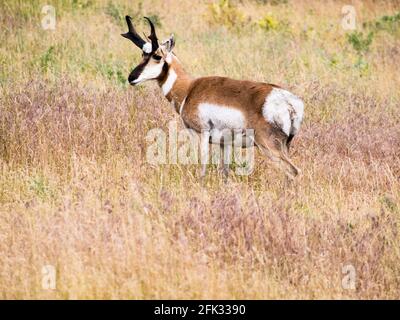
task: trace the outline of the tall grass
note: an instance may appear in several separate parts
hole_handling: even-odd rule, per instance
[[[400,9],[398,1],[355,1],[358,29],[364,35],[375,32],[368,49],[360,53],[340,25],[342,1],[229,1],[228,15],[239,14],[241,19],[229,18],[230,27],[217,21],[225,21],[216,10],[223,2],[200,2],[195,5],[190,1],[74,1],[53,1],[57,16],[56,31],[46,31],[40,27],[42,1],[2,1],[0,5],[0,64],[0,298],[209,298],[399,298],[400,131],[398,58],[400,43],[399,35],[391,26],[375,30],[377,21],[392,21]],[[292,157],[304,174],[294,185],[287,187],[281,174],[273,170],[261,154],[257,154],[255,172],[247,177],[231,176],[226,184],[216,169],[212,169],[204,181],[199,181],[199,167],[176,165],[152,166],[146,162],[147,132],[156,126],[167,131],[168,121],[178,118],[154,83],[133,89],[124,80],[140,59],[140,52],[119,35],[125,30],[122,17],[126,14],[134,16],[139,29],[148,31],[140,16],[149,15],[158,18],[160,39],[174,31],[177,39],[176,52],[188,71],[194,75],[221,75],[277,83],[290,89],[304,99],[306,107],[305,121],[293,144]],[[56,290],[42,288],[42,268],[52,264],[57,270]],[[342,284],[346,264],[355,267],[355,290],[345,289]]]

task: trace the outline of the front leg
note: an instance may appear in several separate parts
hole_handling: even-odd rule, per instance
[[[232,150],[232,145],[229,143],[224,143],[222,144],[221,145],[221,162],[223,170],[224,179],[226,183],[226,181],[229,175],[229,167],[231,162]]]
[[[205,130],[201,132],[200,139],[200,146],[201,160],[200,158],[201,166],[201,178],[205,177],[206,173],[207,166],[209,158],[209,148],[210,132],[209,130]]]

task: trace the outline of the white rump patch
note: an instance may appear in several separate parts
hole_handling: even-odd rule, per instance
[[[286,90],[278,88],[274,88],[266,98],[263,108],[263,115],[268,122],[277,126],[287,135],[295,135],[299,129],[303,118],[304,106],[302,100],[293,94]]]
[[[177,74],[175,72],[171,67],[168,73],[167,78],[162,87],[163,94],[166,96],[171,90],[177,78]]]
[[[151,53],[152,51],[152,44],[148,42],[146,42],[143,46],[142,50],[146,53]]]

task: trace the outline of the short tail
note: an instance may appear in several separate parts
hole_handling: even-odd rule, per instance
[[[294,138],[295,134],[289,134],[289,135],[286,141],[286,149],[287,153],[289,153],[290,145],[293,138]]]
[[[299,129],[303,118],[304,109],[304,105],[302,100],[293,94],[286,90],[274,88],[266,98],[263,108],[263,115],[267,121],[281,129],[288,137],[289,142],[290,142]]]

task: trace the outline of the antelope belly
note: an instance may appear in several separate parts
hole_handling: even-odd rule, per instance
[[[244,129],[246,123],[245,118],[243,114],[240,110],[221,105],[206,103],[202,103],[198,105],[199,117],[202,124],[203,128],[207,128],[208,130],[217,129],[221,130],[228,129]]]
[[[210,135],[209,142],[215,144],[232,144],[236,147],[240,147],[244,148],[249,147],[254,145],[254,136],[253,131],[238,130],[226,129],[221,130],[217,129],[210,130]]]

